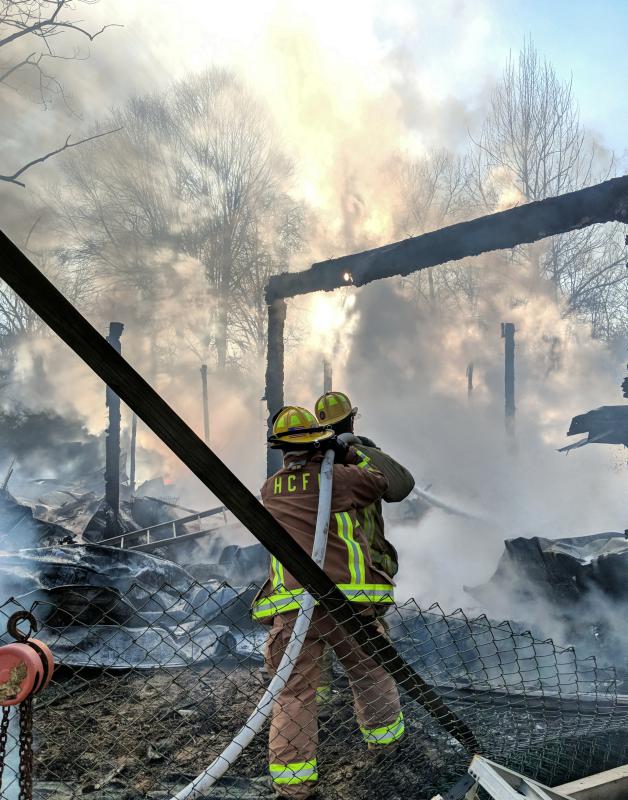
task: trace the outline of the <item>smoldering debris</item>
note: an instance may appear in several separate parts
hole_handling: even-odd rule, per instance
[[[117,518],[119,533],[107,541],[107,505],[101,489],[85,491],[84,484],[77,481],[70,484],[53,478],[20,483],[20,488],[29,492],[16,498],[7,490],[0,491],[0,550],[10,551],[42,545],[101,543],[138,550],[148,550],[182,565],[189,564],[201,580],[226,579],[236,583],[263,579],[266,566],[263,548],[234,546],[233,541],[245,541],[244,529],[223,506],[199,512],[180,506],[176,497],[156,497],[147,492],[165,491],[162,479],[153,479],[140,486],[136,495],[131,495],[128,486],[121,485],[121,500]]]
[[[186,524],[179,524],[181,510],[175,503],[148,496],[123,500],[118,518],[122,532],[138,534],[131,547],[99,545],[105,530],[104,500],[97,492],[82,492],[76,486],[65,488],[60,481],[43,482],[48,491],[37,499],[21,502],[5,490],[0,492],[0,584],[7,614],[11,607],[32,609],[38,621],[40,638],[48,643],[60,662],[72,668],[89,667],[112,670],[184,667],[192,662],[222,658],[228,643],[235,658],[260,659],[258,648],[251,648],[250,622],[248,611],[252,596],[248,586],[254,581],[261,581],[267,572],[267,555],[260,545],[240,547],[218,533],[230,530],[220,513],[221,526],[192,542],[171,539],[173,530],[189,538],[190,515]],[[151,547],[153,554],[143,553],[148,529],[139,528],[138,521],[165,526],[162,543],[159,532]],[[219,582],[229,579],[238,589],[224,589]],[[190,563],[192,574],[171,558]]]
[[[50,475],[67,483],[76,483],[76,476],[90,476],[94,474],[94,465],[103,462],[104,445],[101,436],[92,435],[78,418],[59,414],[50,409],[36,410],[16,404],[11,409],[0,408],[0,437],[4,450],[16,458],[21,472],[25,475]]]
[[[628,648],[621,633],[623,626],[620,622],[628,612],[628,540],[624,532],[609,532],[582,536],[554,539],[539,537],[510,539],[505,541],[505,549],[494,574],[486,584],[464,588],[489,613],[506,613],[510,618],[522,621],[538,633],[553,637],[565,645],[575,645],[582,651],[597,656],[600,662],[616,666],[625,681],[628,677]]]
[[[48,544],[54,541],[59,541],[69,534],[69,530],[58,523],[37,518],[31,508],[19,502],[6,491],[0,491],[0,541],[3,549],[16,549],[36,543]]]
[[[620,444],[628,447],[628,406],[604,406],[576,416],[572,420],[567,435],[572,436],[586,433],[587,437],[565,447],[561,448],[560,452],[566,452],[590,443],[611,444]]]
[[[10,614],[12,607],[32,609],[38,622],[38,636],[49,645],[59,662],[67,666],[117,669],[178,668],[220,658],[228,644],[232,657],[255,658],[250,642],[255,640],[248,611],[252,598],[252,589],[227,589],[215,583],[200,584],[182,568],[172,562],[143,553],[94,545],[26,549],[0,558],[0,584],[11,599],[3,607],[3,613]],[[246,643],[241,651],[238,644],[245,639]]]

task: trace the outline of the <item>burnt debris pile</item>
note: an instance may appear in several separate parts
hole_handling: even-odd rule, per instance
[[[622,621],[628,612],[628,540],[623,532],[608,532],[569,538],[550,539],[539,537],[513,539],[505,541],[505,550],[491,579],[483,585],[467,588],[467,592],[486,609],[505,612],[513,619],[521,620],[541,635],[552,635],[565,644],[575,644],[580,651],[595,654],[601,663],[616,666],[623,686],[628,686],[628,645],[625,640]]]

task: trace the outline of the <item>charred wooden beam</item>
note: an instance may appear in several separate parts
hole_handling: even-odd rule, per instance
[[[407,275],[418,270],[494,250],[507,249],[598,223],[614,221],[628,222],[628,176],[623,176],[588,188],[509,209],[374,249],[314,264],[309,270],[293,273],[284,273],[270,278],[266,291],[268,302],[321,290],[329,291],[347,285],[359,286],[378,279]]]
[[[209,416],[208,393],[207,365],[203,364],[200,369],[202,388],[203,412],[203,419],[204,441],[208,446],[210,442],[209,435]]]
[[[137,416],[134,412],[132,415],[130,449],[129,485],[131,498],[135,497],[136,481],[136,457],[137,435]]]
[[[473,383],[474,365],[471,361],[466,368],[467,388],[467,396],[469,400],[471,400],[474,388]]]
[[[504,342],[504,382],[505,422],[506,430],[509,436],[513,436],[515,429],[515,325],[512,323],[502,323],[501,329]]]
[[[229,509],[242,523],[320,604],[358,645],[365,654],[388,671],[411,698],[422,705],[443,728],[472,752],[478,752],[479,746],[470,727],[450,709],[435,690],[405,662],[388,639],[380,633],[376,623],[357,615],[353,606],[331,580],[218,457],[131,366],[108,343],[17,247],[0,231],[0,276],[41,318],[138,416]]]
[[[327,393],[332,391],[332,382],[333,378],[332,363],[331,358],[325,357],[323,361],[323,393]]]
[[[267,426],[268,434],[272,433],[272,420],[277,411],[284,405],[284,331],[287,309],[286,302],[280,299],[268,304],[268,337],[265,399],[268,411]],[[282,456],[280,450],[273,450],[269,448],[267,452],[267,476],[273,475],[282,465]]]
[[[106,505],[106,536],[114,536],[119,530],[120,476],[120,422],[121,418],[120,407],[120,399],[108,384],[106,390],[106,403],[108,410],[109,420],[106,435],[105,497]],[[117,353],[121,353],[121,345],[120,338],[124,328],[123,324],[119,322],[111,322],[109,326],[109,333],[106,340]]]

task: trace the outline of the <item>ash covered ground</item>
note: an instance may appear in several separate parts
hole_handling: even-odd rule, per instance
[[[223,749],[251,712],[253,698],[261,695],[266,681],[259,671],[242,667],[226,672],[218,668],[179,672],[156,671],[148,675],[73,675],[50,691],[37,710],[37,734],[41,745],[38,751],[37,795],[56,800],[80,796],[129,800],[142,797],[166,798],[198,775]],[[421,737],[416,725],[401,747],[387,757],[374,757],[361,742],[353,718],[347,689],[339,691],[322,717],[319,765],[321,776],[320,797],[339,800],[377,795],[395,800],[407,797],[408,786],[432,786],[443,778],[443,768],[464,760],[455,744],[444,736],[441,747]],[[265,728],[222,782],[206,795],[211,798],[258,799],[273,796],[267,776],[266,732]]]

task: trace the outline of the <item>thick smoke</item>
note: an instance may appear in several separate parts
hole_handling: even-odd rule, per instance
[[[592,445],[567,457],[557,454],[572,415],[617,400],[621,361],[582,326],[568,319],[551,289],[534,271],[541,250],[533,248],[516,261],[490,254],[463,268],[482,277],[482,292],[475,307],[436,312],[417,302],[412,286],[393,281],[290,301],[286,345],[286,401],[311,406],[322,389],[322,357],[334,356],[334,386],[348,391],[362,413],[358,428],[409,467],[420,485],[481,518],[474,522],[434,511],[419,525],[394,528],[390,534],[402,553],[399,595],[469,607],[463,585],[480,583],[492,574],[505,538],[538,534],[550,537],[623,529],[625,466],[619,450]],[[84,118],[78,121],[59,108],[46,115],[47,126],[35,126],[36,111],[17,98],[6,127],[7,157],[20,161],[69,129],[85,131],[133,95],[163,89],[172,81],[216,61],[238,71],[269,108],[286,151],[295,160],[294,195],[311,209],[307,245],[292,259],[291,268],[300,270],[317,260],[386,243],[409,233],[399,222],[404,198],[395,179],[395,158],[425,154],[434,145],[460,148],[482,117],[493,70],[478,55],[491,51],[495,67],[506,53],[497,51],[484,4],[448,2],[436,4],[358,2],[324,5],[322,14],[285,2],[212,9],[201,3],[185,3],[174,18],[166,3],[114,1],[90,6],[84,13],[96,28],[108,21],[123,24],[92,43],[90,61],[60,65]],[[210,303],[201,265],[175,251],[150,246],[144,254],[152,284],[144,302],[107,278],[91,286],[90,320],[105,334],[109,320],[124,321],[123,353],[198,433],[202,431],[200,368]],[[2,459],[16,455],[23,476],[67,476],[102,463],[102,436],[106,423],[103,385],[60,343],[40,331],[19,350],[9,389],[3,396]],[[227,464],[255,491],[264,476],[264,360],[253,354],[228,371],[210,373],[210,442]],[[63,234],[50,221],[66,175],[59,160],[30,175],[30,200],[17,200],[13,186],[2,190],[3,229],[23,245],[43,203],[47,210],[28,242],[38,262],[62,243]],[[187,505],[206,508],[214,500],[141,424],[139,430],[138,481],[162,473]],[[516,448],[504,433],[502,320],[516,323],[517,415]],[[465,370],[472,361],[476,388],[467,399]],[[502,208],[522,199],[510,192],[500,198]],[[122,418],[128,435],[129,414]]]
[[[474,605],[462,586],[480,583],[491,576],[506,538],[537,535],[553,538],[625,528],[624,467],[619,449],[590,445],[567,457],[555,451],[565,443],[564,435],[573,415],[598,405],[618,402],[619,366],[604,344],[591,340],[587,328],[565,319],[548,286],[538,281],[536,289],[524,284],[526,265],[499,264],[500,256],[484,257],[468,269],[522,270],[522,280],[513,275],[509,286],[489,292],[474,319],[458,315],[438,318],[420,311],[409,294],[391,280],[356,291],[355,314],[358,320],[346,351],[344,372],[337,385],[346,387],[362,412],[359,428],[412,469],[420,486],[431,485],[432,492],[480,518],[474,522],[433,510],[420,525],[395,528],[391,537],[401,552],[400,591],[426,602],[437,600],[449,607]],[[504,424],[502,321],[516,323],[516,441],[509,440]],[[466,366],[473,362],[475,387],[471,399],[467,395]],[[512,298],[525,288],[527,302],[512,306]]]

